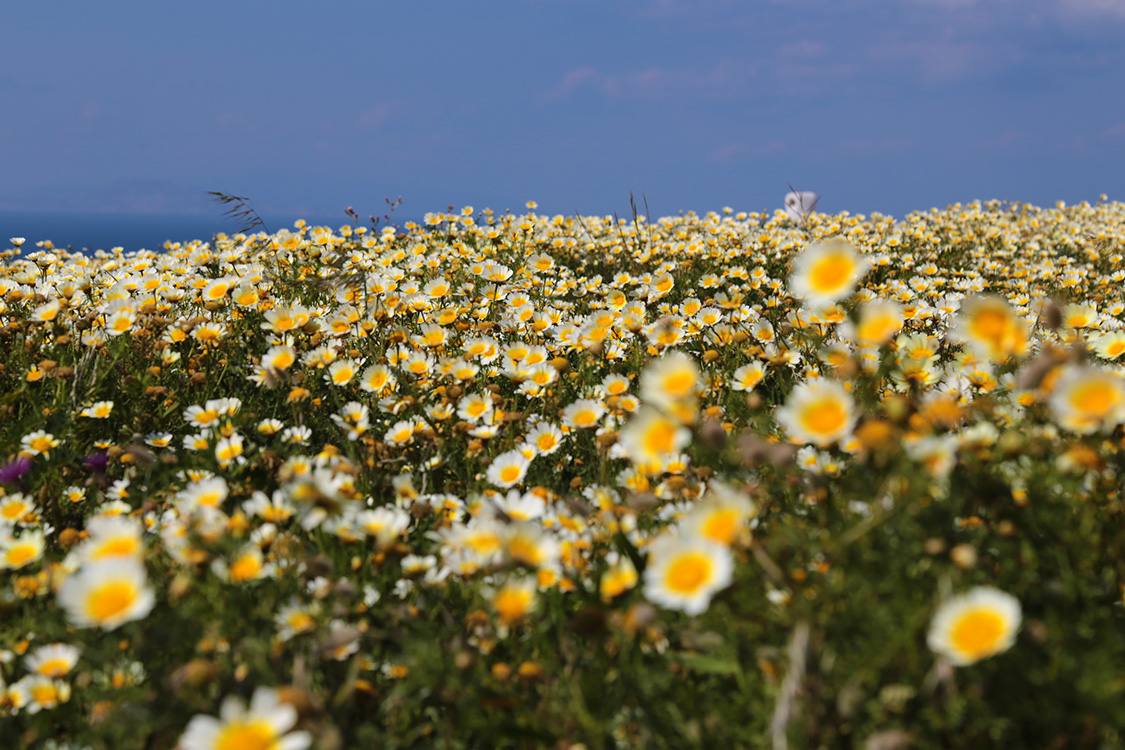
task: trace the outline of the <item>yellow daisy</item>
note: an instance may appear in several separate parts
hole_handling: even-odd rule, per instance
[[[58,593],[59,604],[66,611],[70,622],[77,627],[100,627],[106,630],[112,630],[127,622],[142,619],[148,615],[155,603],[154,591],[148,586],[144,567],[134,559],[112,559],[87,565],[71,576],[63,583]]]
[[[644,574],[645,596],[662,607],[681,610],[690,615],[697,615],[708,609],[713,594],[731,584],[733,569],[733,558],[727,548],[709,539],[694,535],[672,536],[661,536],[649,546],[649,562]]]
[[[1021,609],[1018,600],[1006,593],[990,587],[977,587],[966,593],[946,601],[935,614],[926,642],[932,650],[949,658],[954,665],[965,666],[1007,650],[1013,645],[1021,622]]]
[[[792,295],[814,307],[827,306],[849,296],[858,282],[866,272],[869,264],[849,243],[839,240],[831,240],[811,245],[794,259],[789,284]]]
[[[1013,356],[1021,356],[1027,353],[1029,347],[1028,328],[1026,324],[1003,298],[990,295],[981,295],[964,299],[951,331],[953,340],[966,344],[981,356],[992,361],[1003,361]]]
[[[257,688],[254,693],[248,708],[241,698],[230,696],[224,699],[220,712],[220,718],[200,715],[191,719],[177,746],[183,750],[306,750],[312,743],[312,736],[306,732],[291,732],[298,719],[297,710],[290,704],[281,702],[276,689]]]
[[[1096,367],[1073,366],[1064,370],[1056,383],[1049,402],[1056,421],[1060,426],[1081,434],[1088,434],[1102,430],[1110,430],[1125,421],[1125,381],[1111,373]]]
[[[858,418],[853,399],[840,383],[821,378],[813,381],[803,383],[793,388],[784,406],[777,410],[776,419],[794,442],[811,443],[821,448],[827,447],[849,436]]]

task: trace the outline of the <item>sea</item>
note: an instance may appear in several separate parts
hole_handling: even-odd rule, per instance
[[[24,212],[0,212],[0,249],[7,249],[9,238],[23,237],[26,241],[22,248],[24,253],[38,249],[36,243],[49,240],[55,247],[87,252],[121,247],[126,251],[147,250],[162,251],[166,242],[209,241],[218,233],[234,234],[245,226],[223,216],[124,214]],[[342,213],[338,216],[262,216],[267,231],[275,232],[282,228],[294,229],[295,222],[302,218],[311,226],[328,226],[336,229],[353,222]],[[408,219],[394,215],[392,223],[401,227]]]

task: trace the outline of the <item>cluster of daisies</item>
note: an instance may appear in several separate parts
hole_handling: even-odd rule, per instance
[[[78,254],[43,243],[0,266],[0,318],[6,347],[20,347],[0,374],[38,413],[7,403],[9,464],[0,471],[0,564],[17,599],[42,602],[43,617],[62,617],[71,629],[116,630],[170,604],[165,581],[149,577],[154,560],[238,587],[306,572],[292,539],[353,551],[363,611],[386,599],[408,603],[457,579],[477,584],[501,635],[532,618],[544,592],[594,588],[609,607],[638,595],[663,608],[698,616],[734,581],[736,561],[762,529],[753,469],[704,463],[708,445],[751,432],[767,445],[796,447],[795,472],[832,478],[848,471],[891,433],[892,424],[869,410],[909,401],[917,406],[901,438],[903,449],[941,488],[963,452],[994,444],[1003,430],[1018,426],[1049,439],[1107,435],[1125,422],[1125,301],[1121,293],[1125,206],[1104,202],[1054,210],[980,203],[906,217],[813,215],[798,225],[781,215],[718,213],[628,223],[606,218],[477,213],[470,208],[395,229],[309,227],[166,246],[164,252]],[[1004,592],[982,586],[947,601],[933,616],[928,645],[957,666],[1009,649],[1020,626],[1020,603]],[[309,747],[291,707],[263,687],[246,703],[228,697],[218,717],[198,716],[183,730],[182,748]],[[77,639],[8,654],[0,669],[1,713],[37,712],[66,702],[82,651]],[[322,627],[342,634],[332,654],[378,672],[343,615],[320,604],[333,582],[312,577],[303,595],[278,608],[273,636],[282,645]],[[393,582],[368,572],[388,559],[398,560]],[[1027,480],[1025,464],[1004,467],[1016,491]]]

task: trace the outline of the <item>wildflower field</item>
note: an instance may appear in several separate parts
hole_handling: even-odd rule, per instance
[[[1125,743],[1125,524],[1120,476],[1125,475],[1125,205],[1103,199],[1071,207],[977,202],[905,216],[717,212],[650,219],[453,211],[402,227],[306,227],[169,244],[160,252],[82,254],[13,239],[0,273],[0,748],[278,750],[369,748],[1109,748]]]

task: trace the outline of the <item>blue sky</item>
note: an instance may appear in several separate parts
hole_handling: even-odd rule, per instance
[[[535,0],[359,2],[157,2],[116,1],[7,3],[0,10],[0,211],[204,214],[217,211],[204,192],[217,189],[251,197],[264,214],[291,216],[383,212],[385,196],[402,196],[404,216],[463,205],[519,210],[532,199],[548,214],[628,212],[629,191],[646,195],[654,216],[731,207],[748,210],[779,207],[787,183],[823,194],[823,210],[894,213],[994,197],[1036,203],[1125,198],[1125,0]]]

